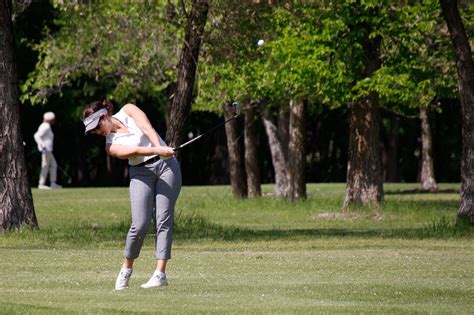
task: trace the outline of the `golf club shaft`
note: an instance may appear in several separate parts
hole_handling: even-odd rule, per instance
[[[175,151],[179,150],[188,145],[199,139],[207,134],[208,134],[222,126],[240,116],[241,115],[234,115],[234,116],[228,119],[209,130],[198,136],[178,146],[172,149]]]

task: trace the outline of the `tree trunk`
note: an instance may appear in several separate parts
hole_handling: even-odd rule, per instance
[[[283,146],[278,137],[278,129],[273,119],[267,111],[262,117],[269,143],[273,166],[275,171],[275,192],[276,196],[288,198],[289,196],[289,189],[288,168],[288,164],[284,154]]]
[[[380,119],[377,105],[375,100],[369,98],[350,107],[350,133],[348,159],[347,182],[346,194],[343,207],[346,210],[351,204],[362,205],[370,205],[378,208],[383,198],[383,185],[379,147],[379,133]]]
[[[0,0],[0,230],[7,230],[18,228],[23,224],[36,229],[38,225],[34,209],[31,189],[28,180],[23,144],[23,138],[21,133],[20,110],[17,70],[14,52],[14,45],[13,28],[11,18],[11,2],[7,0]]]
[[[387,153],[387,182],[399,182],[400,180],[398,169],[398,160],[399,140],[400,122],[399,117],[395,114],[391,114],[391,120],[389,136]]]
[[[244,109],[245,128],[244,130],[245,152],[245,168],[247,180],[248,193],[248,197],[257,197],[261,196],[261,187],[260,170],[258,166],[258,154],[256,132],[255,123],[255,107],[251,105]]]
[[[195,76],[202,37],[207,19],[207,16],[209,7],[208,0],[193,0],[191,13],[188,18],[184,43],[180,60],[178,67],[178,75],[176,89],[173,96],[169,116],[169,123],[166,138],[168,145],[174,147],[180,144],[184,138],[186,121],[191,109],[192,95],[195,80]]]
[[[361,99],[349,106],[350,124],[350,130],[346,192],[343,208],[346,209],[352,204],[363,205],[379,206],[383,199],[383,176],[381,166],[380,141],[379,137],[380,129],[380,118],[377,95],[373,93]],[[361,78],[370,77],[380,66],[379,50],[381,41],[381,37],[371,38],[367,36],[363,41],[364,56],[363,60],[364,68],[361,72]],[[367,35],[371,31],[366,29]]]
[[[467,221],[474,226],[474,63],[472,59],[472,53],[462,20],[460,16],[456,0],[440,0],[443,16],[446,21],[451,37],[456,57],[456,63],[459,80],[459,91],[461,104],[462,120],[462,137],[463,145],[461,165],[461,203],[457,213],[457,222]]]
[[[433,150],[432,145],[432,138],[431,129],[428,112],[430,110],[424,106],[420,106],[421,133],[422,147],[422,161],[420,179],[422,190],[430,191],[434,191],[438,190],[438,186],[434,174],[433,160],[432,153]]]
[[[232,189],[234,196],[238,198],[243,198],[247,197],[247,186],[245,172],[245,167],[244,163],[242,159],[242,152],[239,139],[238,132],[237,119],[235,119],[225,124],[229,157],[230,178]],[[229,119],[235,115],[234,109],[228,104],[224,104],[224,110],[225,120]]]
[[[305,130],[304,107],[304,103],[302,99],[290,101],[290,138],[288,154],[289,177],[290,189],[290,197],[292,201],[299,199],[306,199],[305,168]]]
[[[166,98],[165,123],[168,131],[168,128],[171,124],[170,123],[170,119],[172,104],[173,104],[174,94],[176,90],[176,86],[177,86],[176,82],[170,82],[164,90],[163,93]],[[168,132],[167,131],[166,136],[168,140]]]
[[[284,106],[282,107],[281,107],[278,114],[277,135],[279,140],[282,145],[283,155],[284,153],[285,160],[288,160],[288,154],[290,139],[290,106]]]

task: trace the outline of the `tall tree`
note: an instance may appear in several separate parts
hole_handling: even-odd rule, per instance
[[[397,11],[397,15],[388,29],[392,30],[387,34],[397,34],[396,39],[392,42],[389,35],[385,44],[391,52],[385,62],[385,66],[391,67],[400,75],[409,76],[410,80],[401,94],[406,94],[396,102],[405,105],[401,108],[402,112],[410,111],[414,108],[418,108],[421,133],[421,149],[419,174],[418,178],[420,182],[422,190],[433,191],[438,189],[434,169],[433,142],[430,114],[434,108],[434,100],[446,96],[451,96],[452,92],[448,92],[454,89],[453,80],[448,78],[455,74],[448,57],[448,37],[442,26],[442,18],[437,15],[439,9],[436,1],[429,0],[421,3],[413,2],[409,5],[401,4]],[[382,97],[387,93],[381,92]]]
[[[383,199],[383,182],[380,158],[379,138],[380,126],[380,116],[376,96],[372,95],[371,97],[360,101],[350,106],[349,145],[348,157],[346,193],[344,201],[343,208],[346,209],[352,204],[363,205],[368,205],[378,207]]]
[[[290,183],[290,200],[306,199],[305,163],[306,158],[305,151],[305,108],[304,101],[300,99],[290,101],[290,109],[291,113],[290,118],[290,137],[288,153],[289,185]]]
[[[230,172],[232,186],[236,183],[246,183],[246,187],[242,186],[241,190],[248,189],[248,197],[259,196],[261,193],[258,155],[256,145],[255,123],[259,123],[261,119],[255,119],[253,115],[258,115],[255,104],[249,106],[254,100],[259,101],[245,88],[247,84],[242,78],[245,71],[258,56],[257,52],[257,42],[264,30],[265,18],[261,13],[270,11],[268,2],[258,3],[250,1],[214,1],[210,10],[210,25],[206,33],[205,44],[205,57],[204,62],[200,62],[199,92],[193,109],[197,110],[212,111],[222,114],[221,102],[238,101],[245,105],[244,110],[245,127],[244,131],[245,155],[245,172]],[[226,128],[227,139],[232,138],[231,128]],[[229,164],[233,164],[236,156],[229,155]],[[234,176],[243,173],[246,177],[246,181]]]
[[[34,228],[38,228],[30,186],[28,180],[23,145],[23,139],[20,127],[20,104],[16,62],[14,54],[14,38],[12,22],[12,6],[10,0],[0,0],[0,7],[0,153],[0,230],[8,230],[26,225]]]
[[[169,115],[169,124],[166,137],[168,145],[175,146],[180,144],[184,138],[186,121],[191,109],[192,96],[201,42],[207,18],[209,7],[208,0],[193,0],[190,14],[187,17],[187,26],[186,28],[184,42],[178,67],[178,77],[175,92],[174,92]]]
[[[245,163],[243,157],[241,144],[238,130],[237,119],[234,119],[226,124],[225,126],[227,138],[227,144],[229,156],[229,164],[232,190],[235,197],[240,198],[247,198],[247,186],[245,172]],[[235,116],[235,110],[228,104],[224,104],[224,118],[227,120]]]
[[[354,21],[352,29],[368,30],[370,35],[366,39],[358,40],[364,52],[361,64],[367,68],[367,61],[373,65],[380,63],[372,74],[356,81],[355,85],[352,91],[355,95],[366,97],[371,95],[376,95],[380,106],[404,113],[416,108],[428,106],[436,95],[449,95],[451,83],[450,76],[450,64],[447,58],[445,38],[439,26],[441,22],[436,18],[437,7],[436,2],[431,0],[411,2],[409,6],[404,2],[395,4],[385,1],[357,1],[358,6],[364,9],[363,12],[350,15],[349,21]],[[426,156],[430,149],[428,148],[430,132],[423,132],[425,148],[425,171],[433,168]],[[380,39],[378,56],[373,55],[377,48],[366,50],[364,43],[373,42]],[[429,127],[425,119],[423,126],[425,130]],[[367,166],[378,168],[369,162]],[[368,143],[366,138],[361,144]],[[363,92],[358,92],[358,88],[362,88]],[[358,137],[351,131],[352,137]],[[352,51],[357,51],[357,49],[348,48]],[[368,32],[359,32],[360,35]],[[367,118],[374,119],[367,116],[361,116]],[[434,178],[433,172],[430,177]],[[379,180],[377,186],[381,185]]]
[[[290,196],[290,191],[288,167],[288,163],[287,159],[285,155],[285,151],[284,147],[286,144],[282,143],[278,136],[278,127],[275,121],[270,112],[266,111],[262,116],[263,121],[268,139],[271,153],[273,167],[275,172],[275,192],[277,196],[284,197],[286,198]]]
[[[347,173],[347,185],[345,198],[343,208],[347,208],[352,204],[379,206],[383,198],[383,180],[381,164],[380,141],[380,117],[378,99],[378,95],[372,92],[368,95],[357,100],[349,107],[349,118],[350,124],[349,147]],[[374,31],[370,26],[365,23],[355,23],[354,28],[359,30],[363,35],[361,42],[362,48],[362,67],[359,79],[362,80],[370,77],[381,67],[380,48],[382,38],[379,35],[374,37],[369,35]]]
[[[441,7],[443,16],[447,24],[451,37],[456,59],[456,64],[459,80],[459,92],[461,104],[462,120],[462,135],[463,145],[461,165],[461,203],[457,213],[458,222],[467,221],[474,226],[474,63],[472,57],[471,47],[459,12],[457,0],[440,0]]]
[[[438,188],[434,173],[433,156],[433,146],[432,142],[431,126],[429,116],[430,108],[422,105],[420,107],[421,133],[422,148],[421,152],[422,160],[421,167],[420,182],[423,190],[428,191],[436,191]]]
[[[248,197],[257,197],[261,196],[261,181],[260,170],[258,166],[258,156],[257,137],[255,123],[257,121],[255,113],[255,107],[257,104],[251,102],[246,106],[244,108],[244,126],[245,158],[244,156],[245,164],[245,170],[247,181]]]

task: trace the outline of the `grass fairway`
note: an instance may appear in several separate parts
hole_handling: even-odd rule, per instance
[[[115,293],[113,287],[122,257],[123,241],[130,220],[127,188],[67,189],[52,191],[33,191],[36,210],[41,231],[24,230],[0,235],[0,314],[133,314],[176,313],[293,313],[404,314],[472,314],[474,309],[474,248],[472,228],[454,226],[455,214],[459,200],[458,185],[440,185],[446,192],[434,194],[418,194],[410,192],[416,185],[386,185],[386,204],[379,210],[359,209],[344,213],[339,212],[344,192],[344,184],[308,185],[309,199],[293,204],[267,196],[254,200],[234,200],[228,187],[185,187],[178,202],[173,256],[168,269],[170,287],[144,290],[138,286],[150,277],[154,266],[153,236],[149,235],[139,259],[136,263],[129,290]],[[265,192],[270,194],[272,187],[264,186]]]

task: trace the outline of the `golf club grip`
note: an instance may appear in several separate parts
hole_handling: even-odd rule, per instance
[[[184,147],[193,142],[197,140],[206,134],[202,134],[198,136],[178,146],[172,149],[175,151],[176,151],[183,148]]]
[[[234,116],[228,119],[216,126],[200,135],[178,146],[172,149],[175,151],[179,150],[204,136],[205,135],[215,130],[229,122],[240,116],[241,115],[234,115]]]

